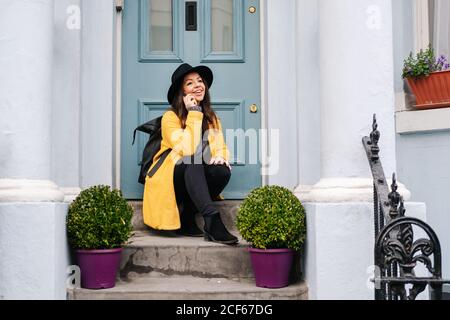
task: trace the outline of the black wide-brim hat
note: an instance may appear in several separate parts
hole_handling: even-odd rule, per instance
[[[172,104],[176,91],[180,86],[183,81],[185,76],[191,73],[196,72],[200,75],[208,87],[209,89],[212,85],[213,81],[213,75],[212,71],[209,67],[205,66],[201,66],[193,67],[185,62],[177,68],[173,74],[171,79],[172,83],[168,91],[167,98],[170,105]]]

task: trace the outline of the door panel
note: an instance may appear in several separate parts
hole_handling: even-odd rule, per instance
[[[212,0],[209,2],[204,2],[207,8],[206,12],[210,11],[210,15],[206,15],[205,18],[210,17],[209,21],[206,24],[212,36],[206,38],[211,41],[211,51],[218,52],[234,52],[234,44],[233,42],[235,38],[232,32],[235,30],[233,18],[236,11],[234,7],[234,0]]]
[[[255,134],[252,142],[246,141],[244,132],[250,129],[258,130],[260,126],[260,113],[250,113],[249,106],[253,104],[260,105],[260,65],[259,28],[259,13],[251,14],[248,10],[249,5],[258,8],[259,0],[197,0],[197,31],[189,31],[185,29],[185,1],[169,0],[126,0],[123,21],[122,102],[121,185],[123,195],[129,199],[142,199],[143,186],[137,183],[142,152],[148,138],[146,134],[138,133],[136,146],[131,146],[132,134],[135,127],[162,114],[169,108],[166,98],[172,73],[181,63],[186,62],[194,66],[201,64],[209,66],[214,72],[214,83],[211,89],[212,105],[222,122],[225,138],[232,154],[233,175],[223,194],[227,199],[242,199],[253,188],[261,186],[260,164],[254,161],[255,156],[259,155],[259,137]],[[240,129],[237,135],[234,131],[228,132],[227,129]],[[253,160],[254,164],[249,164],[249,160]]]
[[[244,23],[244,0],[210,0],[208,1],[202,1],[202,27],[200,32],[202,33],[202,63],[212,62],[235,63],[244,63],[245,32]]]
[[[133,2],[139,2],[139,42],[140,62],[152,62],[156,63],[167,62],[176,62],[181,63],[183,59],[184,38],[183,37],[183,24],[180,15],[183,10],[183,1],[171,0],[139,0]]]

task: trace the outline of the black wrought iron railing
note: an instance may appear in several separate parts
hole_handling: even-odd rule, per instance
[[[371,169],[374,183],[374,218],[375,240],[374,256],[375,266],[375,276],[372,280],[375,284],[375,300],[413,300],[429,286],[431,300],[441,300],[443,284],[450,281],[442,279],[442,262],[440,242],[436,234],[428,224],[418,219],[405,216],[406,211],[403,198],[399,193],[395,173],[393,174],[391,188],[389,189],[379,155],[380,149],[378,144],[380,136],[375,114],[373,120],[373,129],[369,137],[363,137],[363,143]],[[422,273],[429,273],[425,276],[416,276],[417,268],[423,264]],[[425,234],[427,238],[415,239],[415,235],[420,233]]]

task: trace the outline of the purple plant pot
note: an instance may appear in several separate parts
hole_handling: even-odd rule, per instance
[[[257,287],[272,288],[281,288],[289,285],[289,281],[290,271],[292,266],[294,253],[295,251],[291,249],[261,249],[249,248],[249,250]]]
[[[117,273],[120,263],[122,248],[117,249],[99,250],[76,250],[78,262],[78,264],[81,270],[81,284],[82,288],[91,289],[105,289],[114,287]]]

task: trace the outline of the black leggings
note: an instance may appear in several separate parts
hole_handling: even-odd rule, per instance
[[[231,172],[229,168],[225,165],[189,164],[189,161],[176,164],[174,172],[174,186],[178,206],[182,203],[185,211],[197,210],[204,216],[211,215],[219,212],[213,203],[213,199],[220,195],[230,180]]]

